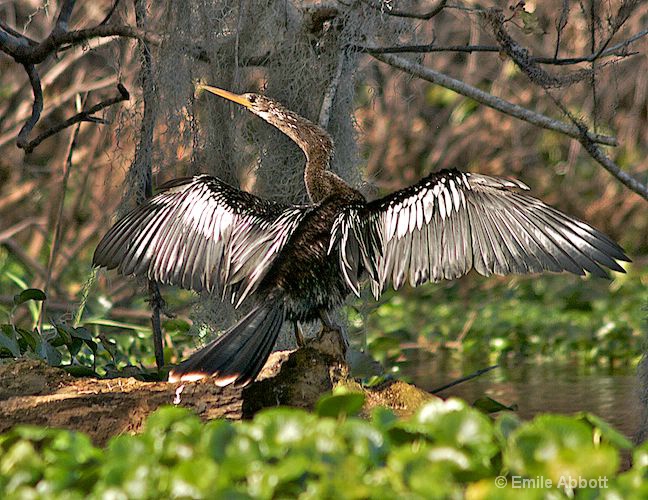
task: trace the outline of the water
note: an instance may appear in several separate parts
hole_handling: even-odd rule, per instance
[[[472,403],[480,397],[488,396],[508,406],[517,405],[517,414],[523,419],[530,419],[538,413],[547,412],[569,414],[585,411],[598,415],[629,437],[633,436],[639,428],[641,412],[637,379],[633,367],[622,369],[608,370],[597,367],[585,369],[576,365],[545,363],[540,364],[524,361],[497,368],[479,377],[438,393],[443,398],[455,396]],[[443,357],[420,354],[402,371],[419,387],[431,391],[487,365],[473,366]]]

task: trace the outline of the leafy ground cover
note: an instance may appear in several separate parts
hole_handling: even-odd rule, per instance
[[[648,445],[633,446],[626,438],[591,413],[572,416],[544,414],[524,423],[513,413],[503,412],[493,418],[457,399],[430,403],[411,419],[399,420],[387,410],[375,410],[368,419],[354,416],[363,403],[356,395],[329,395],[315,413],[283,408],[260,411],[252,421],[232,422],[221,420],[204,423],[183,408],[164,408],[150,417],[142,434],[118,436],[99,448],[85,434],[53,429],[19,426],[0,437],[0,498],[12,498],[388,498],[648,498]],[[354,340],[396,371],[403,361],[403,346],[496,362],[511,357],[563,359],[592,366],[633,365],[641,355],[648,298],[648,265],[632,264],[627,275],[615,276],[613,282],[557,276],[484,280],[476,278],[389,293],[376,308],[361,302],[348,306]],[[0,285],[14,296],[12,303],[0,308],[0,357],[11,358],[20,355],[42,358],[77,374],[109,374],[129,366],[144,367],[154,364],[148,324],[108,319],[105,314],[112,306],[95,297],[76,316],[43,322],[44,336],[35,334],[42,292],[27,288],[28,276],[13,262],[0,260]],[[193,342],[183,317],[165,321],[165,330],[174,341],[165,354],[169,360]],[[167,295],[171,304],[188,300],[180,293]],[[488,412],[503,409],[477,405]],[[145,310],[143,300],[133,305]]]
[[[367,347],[372,354],[388,364],[398,366],[403,346],[418,347],[432,352],[447,351],[459,354],[466,359],[501,361],[508,357],[524,357],[539,360],[568,361],[590,366],[634,365],[641,356],[648,317],[648,266],[644,264],[630,264],[627,274],[615,274],[613,281],[558,275],[545,275],[540,277],[476,278],[390,292],[376,308],[350,309],[355,337],[362,337],[362,331],[367,331]]]
[[[165,407],[150,416],[142,434],[117,436],[103,448],[96,447],[82,433],[31,427],[17,427],[0,437],[0,495],[4,498],[410,498],[646,498],[648,491],[648,445],[633,448],[626,438],[592,415],[582,414],[574,416],[544,415],[523,423],[507,412],[493,419],[457,399],[431,401],[409,420],[398,420],[389,410],[376,409],[368,420],[352,416],[362,405],[362,395],[346,393],[329,396],[320,401],[316,414],[283,407],[259,412],[252,421],[234,422],[218,420],[205,423],[183,408]],[[622,473],[618,472],[622,453],[632,453],[633,465]]]

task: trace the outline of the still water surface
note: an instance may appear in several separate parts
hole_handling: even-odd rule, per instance
[[[517,414],[523,419],[530,419],[538,413],[546,412],[571,414],[581,411],[588,411],[601,417],[631,438],[638,429],[640,418],[639,390],[634,368],[617,369],[613,371],[605,369],[584,369],[576,365],[545,363],[541,364],[523,361],[499,367],[477,378],[437,393],[444,398],[455,396],[472,403],[480,397],[488,396],[508,406],[517,405]],[[419,387],[431,391],[485,366],[472,366],[439,357],[420,355],[402,370]]]

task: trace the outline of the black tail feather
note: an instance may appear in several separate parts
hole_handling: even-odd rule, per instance
[[[263,367],[272,350],[284,321],[284,309],[278,302],[272,304],[257,306],[237,323],[216,339],[195,353],[171,371],[169,377],[170,382],[197,380],[204,377],[213,376],[217,385],[224,386],[232,383],[236,386],[246,386],[254,380]]]

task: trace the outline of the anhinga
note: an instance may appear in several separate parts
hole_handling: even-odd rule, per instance
[[[206,174],[174,180],[163,185],[160,192],[122,218],[105,235],[94,253],[94,264],[189,289],[215,291],[237,306],[248,298],[254,303],[251,311],[227,331],[176,367],[170,374],[170,381],[192,380],[213,374],[217,385],[247,385],[255,379],[270,354],[284,321],[305,322],[325,318],[328,311],[340,305],[350,292],[359,293],[360,282],[366,275],[376,298],[391,282],[396,290],[407,280],[414,286],[427,282],[458,278],[473,269],[483,275],[549,271],[608,276],[602,267],[624,272],[616,261],[629,261],[621,247],[598,230],[520,192],[529,188],[519,181],[451,170],[436,171],[412,186],[371,202],[328,169],[334,142],[325,130],[267,97],[252,93],[239,95],[203,84],[201,88],[241,105],[290,137],[306,155],[304,178],[310,205],[288,205],[260,199]]]

